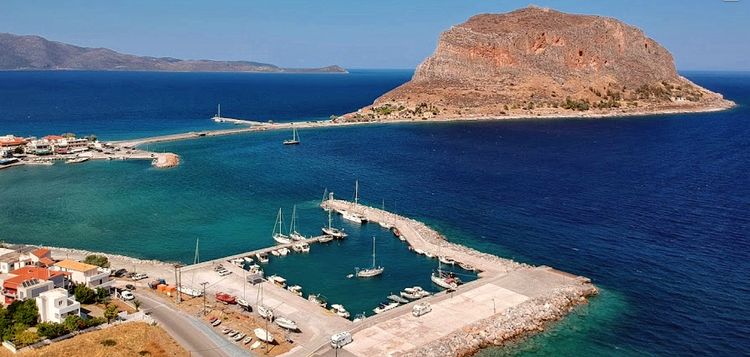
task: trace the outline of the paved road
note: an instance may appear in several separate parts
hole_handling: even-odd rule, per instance
[[[184,348],[189,351],[191,356],[217,357],[251,356],[245,350],[234,345],[207,325],[196,318],[174,308],[151,296],[149,292],[139,292],[135,295],[142,302],[141,309],[147,312]]]

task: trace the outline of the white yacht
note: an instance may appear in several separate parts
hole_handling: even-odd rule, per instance
[[[350,313],[342,306],[344,305],[336,304],[332,304],[331,307],[331,311],[335,313],[337,315],[344,318],[348,318],[350,317]]]
[[[295,321],[292,320],[284,317],[279,317],[274,320],[274,321],[277,325],[281,327],[289,330],[294,331],[298,330],[298,326]]]
[[[302,293],[302,287],[299,285],[291,285],[293,286],[288,286],[287,289],[288,290],[294,294],[300,296],[300,298],[303,294]]]
[[[384,312],[395,308],[399,306],[399,302],[394,302],[386,304],[382,304],[378,307],[372,310],[375,314],[379,314]]]
[[[308,301],[310,301],[324,308],[327,306],[327,303],[323,297],[319,294],[310,294],[308,297]]]

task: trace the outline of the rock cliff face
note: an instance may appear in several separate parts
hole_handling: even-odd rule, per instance
[[[131,71],[174,71],[189,72],[193,71],[216,72],[285,72],[304,73],[308,72],[323,73],[348,73],[344,68],[337,66],[331,66],[320,68],[306,68],[302,69],[284,68],[264,63],[243,61],[184,60],[166,57],[161,58],[137,56],[121,53],[105,48],[86,48],[48,40],[38,36],[21,36],[10,34],[0,33],[0,70],[108,70]]]
[[[531,7],[504,14],[481,14],[444,32],[441,36],[435,53],[419,65],[411,81],[378,98],[372,106],[346,116],[349,120],[427,118],[491,117],[540,115],[551,116],[590,115],[709,110],[731,107],[733,103],[691,82],[677,73],[670,53],[640,30],[611,18],[596,16],[566,14],[554,10]]]

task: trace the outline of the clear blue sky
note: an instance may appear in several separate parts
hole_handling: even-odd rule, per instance
[[[337,64],[350,68],[413,68],[433,51],[440,32],[480,12],[505,12],[530,5],[529,1],[409,0],[256,1],[244,0],[226,1],[154,0],[102,1],[56,0],[52,1],[2,0],[0,4],[0,32],[40,35],[49,39],[90,47],[105,47],[132,54],[196,59],[251,60],[292,67],[318,66]],[[673,52],[680,70],[750,70],[750,0],[741,0],[732,3],[719,0],[702,0],[540,1],[532,3],[568,12],[613,16],[638,27]]]

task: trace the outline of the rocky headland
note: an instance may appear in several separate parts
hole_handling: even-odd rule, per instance
[[[342,116],[337,120],[346,121],[541,117],[612,116],[721,110],[732,107],[734,103],[713,92],[699,86],[678,74],[671,54],[639,29],[612,18],[597,16],[568,14],[545,8],[530,7],[503,14],[480,14],[442,33],[434,54],[421,63],[410,81],[378,98],[372,105]]]

